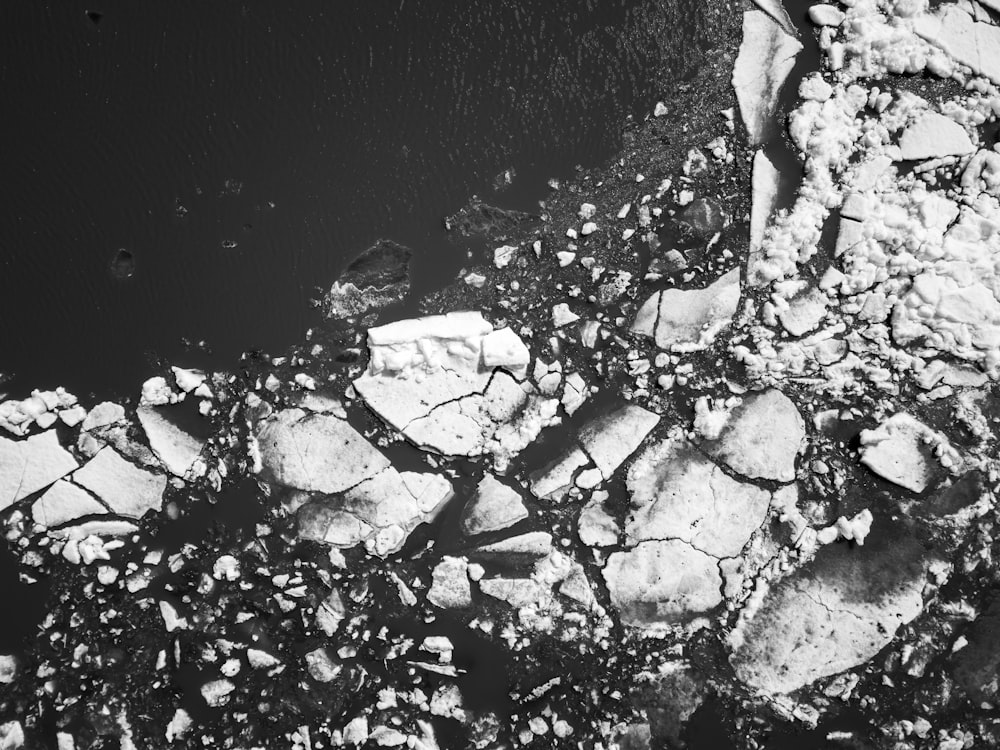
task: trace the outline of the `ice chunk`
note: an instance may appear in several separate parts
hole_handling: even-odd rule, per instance
[[[282,410],[265,422],[257,437],[263,467],[262,475],[265,479],[288,487],[331,494],[344,491],[390,467],[389,460],[343,419],[331,415],[310,414],[300,409]]]
[[[643,305],[633,325],[634,332],[650,335],[651,321],[655,318],[654,336],[657,346],[663,349],[682,351],[702,349],[710,345],[721,330],[730,324],[738,306],[740,295],[740,271],[735,267],[706,288],[698,290],[669,289],[655,294]]]
[[[177,385],[180,389],[186,393],[190,392],[196,389],[204,383],[206,379],[205,373],[199,370],[192,369],[188,369],[172,366],[171,370],[174,374]]]
[[[645,541],[626,551],[611,553],[603,573],[613,604],[619,611],[623,624],[637,626],[660,626],[673,624],[710,610],[721,603],[721,579],[717,559],[680,540]]]
[[[152,450],[170,472],[179,477],[184,477],[200,454],[205,442],[194,437],[163,416],[157,407],[141,406],[137,410],[137,415],[146,435]]]
[[[570,449],[547,466],[532,476],[530,488],[533,494],[540,499],[554,498],[563,495],[572,485],[574,476],[578,470],[590,463],[590,458],[577,446],[573,445]]]
[[[782,28],[780,24],[763,11],[746,11],[743,16],[743,37],[733,71],[732,82],[740,108],[740,113],[748,132],[750,145],[758,145],[768,140],[775,131],[775,111],[780,90],[795,63],[796,56],[803,45]]]
[[[591,420],[580,430],[579,439],[580,445],[596,465],[605,479],[610,478],[621,464],[634,452],[659,421],[658,415],[634,404],[628,404],[609,413]]]
[[[410,288],[409,266],[412,253],[409,248],[386,240],[379,240],[376,244],[366,250],[351,262],[334,283],[323,299],[324,317],[336,319],[360,315],[372,310],[377,310],[404,299]]]
[[[755,4],[775,20],[788,35],[795,37],[799,34],[781,0],[753,0]]]
[[[900,137],[900,152],[902,160],[924,160],[971,153],[976,150],[965,129],[956,121],[937,112],[928,111],[924,113],[912,124],[905,129]]]
[[[795,459],[805,443],[805,429],[804,422],[793,402],[776,389],[746,396],[741,406],[736,407],[716,439],[702,441],[702,448],[714,459],[723,463],[735,472],[750,478],[789,482],[795,480]]]
[[[488,474],[479,483],[476,494],[463,511],[461,519],[461,527],[464,534],[471,535],[500,530],[508,527],[528,517],[528,513],[518,492]]]
[[[732,662],[738,677],[751,687],[766,693],[787,693],[819,679],[854,667],[872,658],[892,640],[898,628],[913,620],[922,610],[926,566],[930,561],[918,540],[901,535],[896,538],[884,537],[863,546],[833,545],[823,546],[810,564],[782,581],[767,594],[759,608],[751,609],[730,638],[733,649]]]
[[[110,402],[103,402],[92,408],[83,421],[82,428],[83,431],[92,431],[124,420],[125,416],[125,410],[121,405]]]
[[[22,440],[14,440],[0,437],[0,511],[36,492],[43,489],[77,468],[78,464],[73,455],[60,445],[56,431],[47,431]]]
[[[862,431],[860,436],[861,446],[861,462],[881,477],[915,492],[922,492],[930,485],[936,470],[933,456],[935,447],[947,448],[948,443],[946,438],[909,415],[901,412],[894,415],[880,424],[876,429]]]
[[[610,547],[618,544],[620,531],[617,520],[604,508],[604,502],[607,498],[607,492],[595,492],[592,498],[583,509],[578,517],[577,528],[578,535],[583,543],[592,547]]]
[[[552,537],[550,533],[538,531],[539,532],[530,532],[491,544],[480,546],[475,551],[476,555],[502,559],[510,561],[522,558],[543,558],[552,550]]]
[[[841,25],[845,19],[845,13],[834,5],[822,4],[814,5],[809,8],[809,19],[814,25],[822,27],[827,26],[835,27]]]
[[[87,463],[73,474],[73,480],[92,492],[109,506],[114,512],[127,517],[140,518],[149,510],[161,510],[162,498],[167,482],[163,475],[139,467],[124,459],[114,448],[104,447]]]
[[[472,605],[471,586],[468,576],[468,562],[463,558],[445,556],[435,567],[432,574],[432,585],[428,593],[428,600],[433,604],[444,609],[457,609],[466,608]]]
[[[37,500],[32,505],[32,517],[35,522],[46,527],[55,527],[83,516],[107,513],[107,509],[87,492],[71,482],[60,479],[54,484]]]

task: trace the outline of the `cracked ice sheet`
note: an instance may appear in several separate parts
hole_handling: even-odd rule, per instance
[[[705,457],[679,431],[643,452],[629,470],[627,479],[631,508],[626,524],[627,545],[653,540],[678,539],[716,558],[738,556],[754,532],[764,522],[770,502],[770,493],[753,485],[736,481]]]
[[[114,512],[127,517],[140,518],[150,510],[160,510],[162,506],[162,496],[168,482],[164,475],[139,467],[122,457],[114,448],[104,447],[87,463],[73,474],[73,481],[89,490],[109,506]]]
[[[508,461],[536,437],[542,428],[557,423],[558,400],[539,398],[530,382],[522,384],[531,354],[518,336],[509,327],[494,331],[479,313],[465,312],[398,322],[369,330],[370,367],[354,384],[362,399],[381,417],[419,447],[448,455],[472,456],[493,453],[498,470],[504,471]]]
[[[383,557],[399,550],[416,527],[434,519],[453,494],[452,485],[440,475],[398,471],[390,466],[375,476],[365,480],[342,495],[320,497],[305,504],[299,509],[297,519],[300,537],[324,542],[340,548],[349,548],[364,542],[370,552]]]
[[[677,351],[697,351],[705,348],[713,342],[720,331],[730,324],[737,310],[740,297],[740,271],[735,267],[704,289],[669,289],[655,293],[647,299],[638,312],[632,327],[634,332],[655,338],[656,345],[662,349]]]
[[[717,559],[680,540],[656,540],[640,543],[629,550],[611,553],[603,573],[613,604],[618,608],[623,622],[630,625],[655,627],[668,625],[679,622],[718,606],[722,600],[721,590],[722,580]]]
[[[50,430],[19,441],[0,437],[0,510],[46,487],[78,467],[73,455],[60,446],[55,430]]]
[[[758,145],[768,140],[775,130],[774,112],[781,87],[794,65],[796,55],[802,48],[802,44],[783,30],[775,20],[763,11],[746,11],[743,16],[743,37],[733,71],[732,82],[739,103],[740,113],[748,132],[750,145]]]
[[[390,466],[389,460],[343,419],[329,415],[309,414],[301,409],[286,409],[268,419],[258,433],[257,439],[262,463],[262,476],[265,480],[296,489],[332,494],[342,492],[377,474]]]
[[[617,469],[637,448],[658,423],[660,418],[654,413],[636,405],[628,404],[606,415],[595,418],[589,422],[580,430],[579,444],[595,464],[605,479],[609,479]]]
[[[789,693],[820,678],[866,663],[893,639],[898,628],[912,621],[923,609],[922,593],[927,569],[932,563],[922,545],[903,530],[871,541],[864,546],[824,545],[812,562],[768,590],[760,606],[747,608],[729,640],[733,650],[731,661],[739,678],[747,685],[766,693]]]
[[[707,439],[701,442],[701,448],[715,460],[724,464],[737,473],[749,478],[788,482],[795,480],[795,463],[798,453],[804,448],[806,435],[804,422],[794,403],[780,391],[772,389],[747,395],[741,405],[736,407],[728,417],[717,438]]]
[[[1000,27],[975,21],[969,13],[955,6],[945,6],[937,14],[924,14],[915,19],[913,27],[916,34],[941,49],[956,60],[1000,85]]]
[[[31,505],[32,518],[36,523],[50,528],[58,526],[83,516],[105,514],[109,511],[86,491],[71,482],[60,479],[54,484],[37,500]]]

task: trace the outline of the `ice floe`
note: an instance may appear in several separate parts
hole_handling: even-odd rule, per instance
[[[89,461],[72,475],[73,481],[89,490],[106,504],[116,513],[127,517],[140,518],[149,510],[161,510],[163,493],[168,482],[163,475],[140,467],[126,460],[113,447],[104,447]]]
[[[463,511],[460,523],[463,532],[468,535],[497,531],[507,528],[528,517],[528,512],[523,503],[520,493],[488,474],[480,481],[475,494]]]
[[[42,489],[76,469],[79,465],[73,455],[60,445],[57,434],[53,431],[47,431],[22,440],[16,440],[0,437],[0,511]]]
[[[463,312],[397,322],[368,330],[370,361],[368,370],[355,381],[355,389],[369,407],[418,446],[448,455],[492,454],[501,466],[531,442],[544,427],[558,422],[558,400],[541,397],[530,383],[523,381],[532,356],[518,335],[509,328],[494,330],[479,312]]]
[[[779,92],[794,64],[796,55],[802,50],[802,44],[785,30],[779,22],[763,11],[746,11],[743,17],[743,38],[735,64],[732,80],[739,104],[741,116],[746,127],[750,144],[757,145],[766,142],[776,130],[775,111]]]
[[[736,472],[749,478],[788,482],[795,480],[795,459],[805,445],[805,424],[794,403],[780,391],[771,389],[760,393],[750,394],[726,416],[724,424],[715,436],[710,436],[700,441],[701,448],[712,457]]]
[[[680,540],[654,540],[640,543],[625,551],[615,552],[609,555],[603,574],[612,602],[619,611],[623,622],[630,625],[663,626],[683,621],[718,606],[722,600],[720,589],[721,581],[717,559]]]
[[[922,610],[928,560],[922,547],[913,537],[903,536],[855,548],[844,545],[824,546],[810,564],[767,590],[759,605],[747,609],[741,622],[730,638],[734,652],[731,660],[739,678],[753,688],[768,693],[789,693],[819,678],[832,675],[866,662],[888,644],[901,626],[913,620]]]
[[[183,478],[192,467],[204,447],[204,442],[191,435],[162,414],[156,407],[142,406],[136,412],[153,452],[171,473]]]
[[[704,289],[668,289],[654,294],[642,305],[633,323],[632,330],[640,334],[653,337],[659,348],[677,351],[692,351],[706,348],[732,320],[736,312],[740,297],[740,272],[738,268],[728,272]]]
[[[879,476],[914,492],[922,492],[930,486],[936,474],[942,473],[942,459],[949,468],[958,464],[958,457],[944,436],[905,413],[897,413],[885,420],[875,429],[863,431],[860,436],[861,448],[861,461]]]

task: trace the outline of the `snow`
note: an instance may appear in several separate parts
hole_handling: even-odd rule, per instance
[[[527,367],[532,357],[527,347],[516,333],[510,327],[489,332],[482,340],[482,348],[483,364],[487,367],[504,367],[510,369],[515,374]]]
[[[73,474],[73,481],[91,491],[116,513],[127,517],[140,518],[150,510],[160,511],[162,504],[162,498],[167,482],[163,475],[139,467],[124,459],[113,447],[104,447],[88,462]]]
[[[786,281],[775,285],[779,298],[786,307],[777,314],[782,325],[788,333],[794,336],[801,336],[817,328],[825,316],[828,304],[828,296],[815,287],[810,287],[806,282]],[[781,291],[781,284],[790,286],[789,291]]]
[[[749,254],[747,265],[748,271],[747,276],[749,283],[757,283],[755,270],[762,259],[762,249],[766,227],[775,209],[777,201],[781,177],[780,173],[762,149],[755,151],[752,169],[752,203],[751,208]]]
[[[740,113],[747,130],[750,145],[757,145],[768,141],[774,132],[774,116],[780,89],[794,65],[796,55],[802,48],[802,44],[786,31],[771,17],[763,11],[746,11],[743,16],[743,37],[733,71],[732,82],[739,103]]]

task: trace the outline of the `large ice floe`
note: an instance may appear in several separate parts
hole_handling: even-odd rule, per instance
[[[353,383],[359,395],[374,412],[419,447],[454,456],[475,456],[488,453],[494,456],[499,468],[537,437],[542,428],[557,423],[558,400],[541,396],[525,376],[532,356],[518,334],[509,328],[494,329],[479,312],[458,312],[424,318],[400,321],[368,330],[370,363],[367,371]]]
[[[398,472],[386,457],[345,420],[336,416],[308,413],[299,408],[279,412],[264,422],[256,436],[262,477],[277,487],[307,493],[297,501],[298,530],[301,537],[348,549],[364,542],[375,554],[385,555],[399,549],[416,526],[433,519],[452,494],[451,483],[436,473]]]

